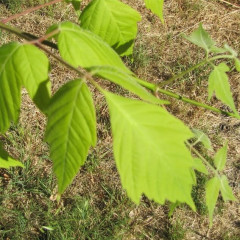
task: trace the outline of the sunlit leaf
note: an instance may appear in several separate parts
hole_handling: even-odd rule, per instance
[[[220,182],[218,178],[216,177],[214,177],[208,181],[206,185],[206,204],[208,208],[209,215],[210,227],[212,226],[212,222],[213,218],[214,208],[215,208],[219,193],[220,187]]]
[[[161,100],[157,98],[146,90],[145,88],[138,84],[135,77],[122,71],[121,70],[114,67],[103,66],[101,67],[94,67],[90,69],[92,74],[95,75],[99,76],[119,85],[125,89],[135,94],[144,100],[154,103],[159,104],[167,104],[168,102],[164,100]]]
[[[214,165],[216,166],[217,170],[221,171],[222,170],[224,169],[226,163],[227,153],[227,144],[225,144],[223,148],[222,146],[221,150],[220,148],[214,157]]]
[[[232,201],[236,200],[236,199],[233,194],[231,187],[229,185],[227,177],[224,175],[222,175],[220,179],[220,190],[223,198],[225,202],[229,200],[233,200]]]
[[[144,0],[145,3],[147,8],[149,9],[160,18],[161,21],[164,22],[163,13],[163,8],[164,0]]]
[[[84,163],[91,145],[94,146],[96,142],[96,120],[93,102],[91,95],[86,84],[80,80],[76,80],[67,83],[53,96],[48,109],[48,120],[45,139],[50,145],[50,156],[53,161],[53,168],[58,180],[58,190],[60,195],[72,181],[79,169]]]
[[[235,62],[235,66],[237,71],[240,72],[240,60],[237,58],[234,59]]]
[[[228,77],[226,73],[228,70],[229,72],[229,68],[225,63],[221,63],[217,66],[214,66],[214,68],[212,72],[210,73],[209,78],[208,88],[209,100],[212,96],[214,91],[215,93],[217,98],[227,105],[236,113],[237,113],[232,96],[231,89],[230,91],[230,86],[228,81]]]
[[[0,142],[0,168],[4,168],[9,169],[11,167],[24,167],[22,168],[26,167],[20,162],[10,157],[6,151],[2,148],[2,144]]]
[[[45,54],[36,47],[28,44],[29,45],[21,45],[18,50],[14,56],[13,61],[17,62],[17,67],[15,68],[16,74],[18,74],[22,81],[23,86],[26,88],[30,96],[34,101],[36,105],[44,112],[49,103],[51,92],[51,87],[48,75],[49,69],[49,61]]]
[[[194,133],[196,140],[197,138],[195,145],[197,142],[201,142],[204,146],[206,149],[211,150],[212,150],[212,147],[211,142],[208,136],[203,132],[198,129],[192,129],[193,134]]]
[[[203,163],[201,159],[197,158],[194,158],[194,163],[193,168],[202,173],[207,174],[208,174],[208,171]]]
[[[132,54],[133,46],[133,42],[136,37],[137,31],[137,22],[141,20],[140,14],[129,6],[117,0],[107,0],[109,1],[101,0],[93,0],[85,8],[80,16],[81,26],[82,28],[87,29],[101,37],[104,40],[117,51],[120,55],[128,55]]]
[[[13,62],[13,57],[21,45],[18,43],[11,43],[6,45],[5,45],[0,48],[0,106],[0,132],[5,132],[9,128],[11,121],[16,122],[18,118],[20,109],[20,101],[21,79],[17,72],[18,62]]]
[[[117,67],[126,72],[130,72],[130,70],[125,66],[120,58],[116,52],[106,43],[98,36],[94,34],[89,31],[85,30],[74,24],[70,22],[60,23],[59,28],[60,32],[58,36],[58,45],[60,53],[63,59],[75,67],[79,67],[79,66],[87,68],[95,66],[113,66]]]
[[[190,36],[184,36],[185,38],[194,44],[206,50],[206,52],[210,52],[211,50],[215,44],[215,43],[211,38],[209,34],[203,29],[202,24],[199,24],[199,25],[198,29],[197,29],[190,34]]]
[[[183,142],[192,137],[191,131],[179,120],[174,117],[161,107],[136,100],[128,99],[108,92],[104,92],[110,110],[111,124],[113,135],[113,142],[114,154],[118,170],[119,171],[123,188],[127,190],[128,195],[135,203],[139,203],[141,195],[144,194],[151,199],[161,204],[168,200],[172,202],[185,202],[195,210],[195,207],[191,195],[191,190],[194,183],[191,172],[193,165],[193,160],[189,151]]]

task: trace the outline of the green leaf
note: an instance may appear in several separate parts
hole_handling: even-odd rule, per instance
[[[16,73],[22,81],[23,86],[26,88],[30,96],[38,107],[44,112],[49,103],[50,99],[51,91],[51,86],[48,75],[49,71],[49,63],[48,59],[45,54],[36,47],[32,45],[21,45],[18,49],[16,53],[13,58],[14,63],[17,63],[15,69]]]
[[[81,26],[82,28],[87,29],[101,37],[105,41],[116,50],[119,54],[124,55],[128,55],[132,54],[133,48],[133,42],[136,37],[137,31],[137,22],[141,20],[140,14],[129,6],[117,0],[107,0],[109,1],[101,0],[92,0],[84,10],[80,16]]]
[[[209,101],[212,96],[214,91],[215,91],[216,97],[231,108],[235,113],[237,113],[232,96],[229,83],[228,81],[228,77],[226,73],[228,70],[229,72],[229,68],[225,63],[221,63],[217,66],[214,66],[214,68],[212,72],[210,73],[208,87]]]
[[[199,142],[201,142],[204,146],[206,149],[211,150],[212,150],[212,147],[211,142],[207,135],[203,132],[197,129],[192,129],[192,131],[194,134],[195,138],[197,138],[196,142],[195,143],[195,144]]]
[[[194,158],[194,163],[193,168],[202,173],[207,174],[208,174],[208,171],[203,163],[201,159],[197,158]]]
[[[209,215],[210,227],[212,226],[212,222],[213,218],[214,208],[215,208],[219,193],[220,187],[220,183],[218,178],[216,177],[214,177],[208,181],[206,185],[206,204],[208,208]]]
[[[149,9],[155,14],[159,17],[163,24],[164,21],[163,14],[163,8],[164,0],[144,0],[145,3],[147,8]]]
[[[103,66],[101,67],[94,67],[90,69],[91,73],[91,74],[99,76],[119,85],[125,89],[135,94],[144,100],[157,104],[167,104],[168,102],[157,98],[146,90],[146,89],[137,83],[136,78],[122,71],[121,70],[114,67]]]
[[[237,58],[234,59],[235,62],[235,66],[237,71],[240,72],[240,60]]]
[[[71,3],[73,6],[75,10],[75,11],[79,11],[80,9],[81,4],[81,0],[64,0],[68,3]]]
[[[18,73],[18,62],[14,62],[13,57],[16,53],[21,44],[17,43],[9,43],[11,44],[3,45],[0,49],[0,106],[0,132],[5,132],[9,128],[11,121],[17,122],[18,118],[20,109],[20,99],[21,93],[20,95],[21,85],[21,79]]]
[[[222,148],[218,150],[218,151],[214,157],[214,165],[216,166],[217,170],[221,171],[222,170],[224,169],[226,163],[227,153],[227,144],[225,144]]]
[[[224,49],[230,53],[232,53],[230,54],[234,57],[238,57],[236,56],[238,55],[236,51],[227,44],[225,44],[224,47]]]
[[[125,66],[120,58],[116,52],[106,43],[99,37],[89,31],[85,30],[74,24],[70,22],[60,23],[59,28],[60,32],[58,38],[58,45],[60,53],[63,59],[75,67],[79,67],[80,66],[85,68],[89,68],[95,66],[114,66],[119,68],[123,71],[130,73],[130,70]]]
[[[222,175],[220,179],[220,190],[223,198],[225,202],[229,200],[235,201],[236,199],[233,194],[231,187],[229,185],[227,177],[224,175]]]
[[[218,46],[213,46],[211,47],[210,47],[209,51],[215,53],[222,53],[226,52],[226,49],[217,47]]]
[[[11,167],[20,167],[25,168],[25,166],[20,162],[10,157],[6,151],[2,148],[2,144],[0,142],[0,168],[4,168],[9,169]]]
[[[190,34],[190,36],[184,36],[185,38],[194,44],[206,50],[207,53],[211,51],[211,50],[215,44],[215,43],[211,38],[207,32],[203,29],[202,24],[199,24],[199,25],[198,29],[197,29]]]
[[[92,98],[87,86],[82,80],[74,80],[64,85],[53,97],[51,101],[47,112],[48,114],[48,120],[45,139],[50,145],[50,156],[53,161],[53,168],[58,180],[58,190],[60,194],[63,193],[66,188],[72,181],[79,169],[84,163],[91,145],[94,146],[96,142],[96,120],[94,107]]]
[[[140,198],[143,193],[148,197],[161,204],[165,202],[166,199],[172,202],[185,202],[194,209],[196,209],[191,197],[191,190],[194,183],[191,171],[193,166],[193,160],[189,151],[183,142],[192,137],[191,131],[179,120],[174,117],[161,107],[136,100],[129,99],[104,91],[110,111],[111,124],[113,135],[113,146],[117,167],[120,175],[123,188],[127,190],[128,195],[135,203],[139,203]]]

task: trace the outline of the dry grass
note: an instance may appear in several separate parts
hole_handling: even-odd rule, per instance
[[[76,233],[72,239],[166,239],[174,240],[178,239],[195,240],[209,239],[214,240],[240,240],[240,211],[238,202],[223,203],[220,198],[215,214],[213,229],[208,229],[208,219],[204,211],[203,195],[202,188],[205,180],[203,176],[199,176],[200,188],[195,191],[198,202],[198,212],[194,213],[185,206],[178,208],[170,219],[168,215],[168,205],[160,206],[144,198],[139,206],[132,204],[121,187],[119,177],[113,160],[112,143],[107,108],[102,96],[94,90],[95,99],[98,122],[98,143],[96,148],[91,150],[86,164],[80,171],[73,183],[64,194],[61,206],[56,206],[54,199],[54,189],[56,182],[51,173],[51,162],[48,156],[48,147],[42,143],[46,119],[35,107],[24,91],[20,125],[11,129],[3,140],[9,153],[27,163],[30,175],[38,177],[26,186],[34,190],[33,182],[37,180],[37,185],[41,182],[47,185],[41,193],[41,188],[37,188],[33,191],[23,191],[16,197],[12,197],[21,187],[16,183],[14,174],[20,174],[16,171],[8,172],[0,172],[0,176],[5,175],[9,176],[3,183],[0,194],[8,196],[1,201],[0,238],[2,229],[6,230],[7,225],[4,221],[14,222],[15,215],[8,214],[20,209],[26,209],[25,218],[33,223],[27,223],[27,233],[14,238],[11,232],[4,235],[2,239],[59,239],[71,239],[40,231],[43,225],[47,223],[46,217],[42,217],[30,209],[35,200],[42,212],[47,211],[60,217],[68,217],[67,213],[79,202],[75,199],[87,199],[89,205],[95,213],[89,215],[89,219],[81,220],[81,225],[88,223],[88,230],[93,231],[99,227],[99,235],[90,235],[85,228],[82,233]],[[159,83],[173,75],[178,73],[200,61],[204,56],[204,52],[182,38],[181,33],[190,34],[202,21],[204,28],[208,31],[219,46],[226,42],[240,53],[240,9],[220,1],[170,0],[166,1],[164,10],[165,24],[161,24],[157,17],[146,10],[142,1],[125,0],[142,14],[142,20],[139,24],[139,32],[136,42],[133,63],[128,63],[134,72],[140,77],[155,83]],[[240,127],[238,121],[170,99],[172,103],[167,109],[190,126],[204,130],[212,140],[215,151],[227,140],[229,144],[228,164],[225,173],[229,179],[236,197],[240,197],[239,179],[240,159]],[[76,21],[76,17],[70,7],[59,4],[57,8],[53,8],[50,13],[39,11],[20,18],[11,23],[25,31],[41,36],[50,25],[68,19]],[[187,97],[207,103],[207,77],[210,69],[203,68],[189,74],[166,88]],[[51,77],[53,93],[64,83],[77,76],[51,59],[52,65]],[[229,74],[236,107],[240,110],[240,74],[233,70]],[[0,43],[6,42],[17,39],[4,33],[0,39]],[[11,16],[11,12],[0,5],[0,17]],[[219,108],[224,107],[215,97],[210,104]],[[26,177],[21,176],[21,181],[25,183]],[[231,3],[238,4],[238,0]],[[113,87],[107,83],[106,87]],[[54,224],[49,220],[48,224]],[[110,228],[109,232],[104,228]],[[46,182],[47,177],[51,179]],[[101,217],[105,220],[100,221]]]

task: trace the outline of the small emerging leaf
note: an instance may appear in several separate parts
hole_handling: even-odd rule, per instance
[[[201,142],[204,146],[206,149],[211,150],[212,150],[212,147],[211,142],[208,136],[203,132],[197,129],[192,129],[192,131],[197,139],[195,145],[197,142]]]
[[[159,17],[163,24],[164,21],[163,14],[163,8],[164,0],[144,0],[147,8],[149,9],[155,14]]]
[[[211,51],[211,50],[215,44],[215,43],[211,38],[208,33],[203,29],[202,24],[199,24],[199,25],[198,29],[197,29],[190,34],[190,36],[184,36],[186,39],[198,46],[206,50],[207,53]]]
[[[2,148],[2,144],[0,142],[0,168],[4,168],[9,169],[11,167],[20,167],[25,168],[25,166],[20,162],[10,157],[6,151]]]
[[[218,178],[216,177],[214,177],[207,182],[206,187],[206,204],[208,208],[209,215],[210,227],[212,226],[212,222],[213,218],[214,208],[215,208],[219,193],[220,187],[220,183]]]
[[[207,174],[208,174],[208,172],[206,168],[201,159],[197,158],[194,158],[194,163],[193,168],[202,173]]]
[[[211,72],[209,76],[208,91],[209,97],[207,98],[211,99],[212,96],[214,91],[215,91],[216,97],[231,108],[236,114],[238,114],[236,110],[232,96],[231,90],[230,89],[230,85],[228,81],[228,77],[226,73],[228,70],[229,72],[229,68],[225,63],[221,63],[217,66],[214,66],[214,68],[212,72]]]
[[[50,145],[50,156],[53,161],[53,168],[58,180],[58,188],[59,194],[62,194],[66,188],[72,181],[79,169],[85,162],[90,146],[94,146],[96,142],[96,120],[93,102],[90,91],[85,83],[81,80],[75,80],[64,84],[52,98],[47,112],[48,116],[48,120],[45,139]]]
[[[220,148],[214,157],[214,165],[216,166],[217,170],[221,171],[222,170],[224,169],[226,163],[227,153],[227,144],[225,144],[223,148],[222,146],[221,150]]]
[[[235,62],[235,66],[237,71],[240,72],[240,60],[237,58],[234,59]]]
[[[224,175],[222,175],[220,179],[220,190],[223,198],[225,202],[229,200],[233,200],[232,201],[236,200],[236,199],[233,194],[231,187],[229,185],[227,177]]]
[[[237,55],[238,55],[236,51],[227,44],[224,45],[224,49],[225,49],[233,55],[231,56],[237,57]]]

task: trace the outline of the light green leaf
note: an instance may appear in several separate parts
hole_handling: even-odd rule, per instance
[[[209,100],[212,96],[214,91],[215,91],[216,97],[231,108],[235,113],[237,113],[232,96],[229,83],[228,81],[228,77],[226,73],[228,70],[229,72],[229,68],[225,63],[221,63],[217,66],[214,66],[214,68],[212,72],[210,73],[209,78],[208,88]]]
[[[140,198],[143,193],[148,197],[161,204],[168,200],[172,202],[185,202],[194,209],[196,209],[191,197],[191,190],[194,183],[191,171],[193,166],[193,160],[189,151],[183,142],[192,137],[191,131],[179,120],[174,117],[161,107],[136,100],[129,99],[104,91],[110,111],[111,124],[113,135],[113,144],[114,154],[118,170],[119,171],[123,188],[127,190],[128,195],[135,203],[139,203]]]
[[[218,46],[213,46],[211,47],[210,47],[209,51],[215,53],[222,53],[226,52],[226,49],[217,47]]]
[[[195,143],[195,144],[199,142],[201,142],[204,146],[206,149],[211,150],[212,150],[212,147],[211,142],[207,135],[203,132],[197,129],[192,129],[192,131],[197,139]]]
[[[235,66],[237,71],[240,72],[240,60],[237,58],[234,59],[235,62]]]
[[[213,218],[214,208],[215,208],[219,193],[220,187],[220,183],[218,178],[216,177],[214,177],[208,181],[206,185],[206,204],[208,208],[209,215],[210,227],[212,226],[212,222]]]
[[[25,166],[20,162],[10,157],[6,151],[2,148],[2,144],[0,142],[0,168],[4,168],[9,169],[11,167],[20,167],[24,168]]]
[[[197,29],[190,34],[190,36],[184,36],[185,38],[194,44],[206,50],[207,53],[211,51],[211,50],[215,44],[215,43],[211,38],[207,32],[203,29],[202,24],[199,24],[199,25],[198,29]]]
[[[227,44],[225,44],[224,46],[224,50],[225,49],[230,53],[231,53],[233,57],[237,57],[238,54],[237,53],[234,49]]]
[[[58,38],[58,45],[60,53],[63,59],[75,67],[79,67],[80,66],[85,68],[89,68],[95,66],[114,66],[119,68],[123,71],[130,73],[130,70],[125,66],[120,58],[116,52],[106,43],[98,36],[94,34],[89,31],[85,30],[74,24],[70,22],[60,23],[59,28],[60,32]]]
[[[13,57],[16,53],[21,44],[17,43],[9,43],[11,44],[3,45],[0,49],[0,132],[5,132],[9,128],[11,121],[17,122],[18,118],[20,109],[20,97],[21,83],[21,79],[18,73],[17,74],[18,62],[13,62]]]
[[[53,161],[53,168],[58,180],[58,190],[60,194],[63,193],[66,188],[72,181],[79,169],[84,163],[89,149],[91,145],[94,146],[96,142],[96,120],[94,107],[92,98],[87,86],[82,80],[76,80],[67,83],[54,95],[51,101],[47,112],[48,114],[48,120],[45,139],[50,145],[50,156]]]
[[[218,150],[218,151],[214,157],[214,165],[216,166],[217,170],[221,171],[222,170],[224,169],[226,163],[227,153],[227,144],[225,144],[222,148]]]
[[[208,174],[208,171],[203,163],[201,159],[197,158],[194,158],[194,163],[193,168],[202,173],[207,174]]]
[[[161,21],[164,22],[163,13],[163,8],[164,0],[144,0],[145,3],[147,8],[149,9],[160,18]]]
[[[113,67],[104,66],[100,67],[94,67],[90,69],[91,73],[91,74],[99,76],[119,85],[125,89],[135,94],[144,100],[157,104],[167,104],[168,102],[157,98],[146,90],[146,89],[137,83],[136,78],[131,75],[124,72],[120,69]]]
[[[227,177],[224,175],[222,175],[220,179],[220,190],[223,198],[225,202],[229,200],[235,201],[236,199],[233,194],[231,187],[229,185]]]
[[[16,73],[22,81],[23,86],[27,89],[28,93],[40,110],[44,111],[48,105],[50,100],[51,90],[51,86],[48,75],[49,69],[49,63],[48,59],[45,54],[36,47],[32,45],[21,45],[18,49],[16,53],[13,58],[13,61],[17,63],[17,65],[15,68]]]
[[[121,55],[128,55],[132,54],[133,47],[133,43],[137,33],[137,22],[141,20],[140,14],[129,6],[117,0],[107,0],[109,1],[101,0],[92,0],[84,10],[80,16],[81,26],[82,28],[87,29],[101,37],[105,41],[117,51]]]

